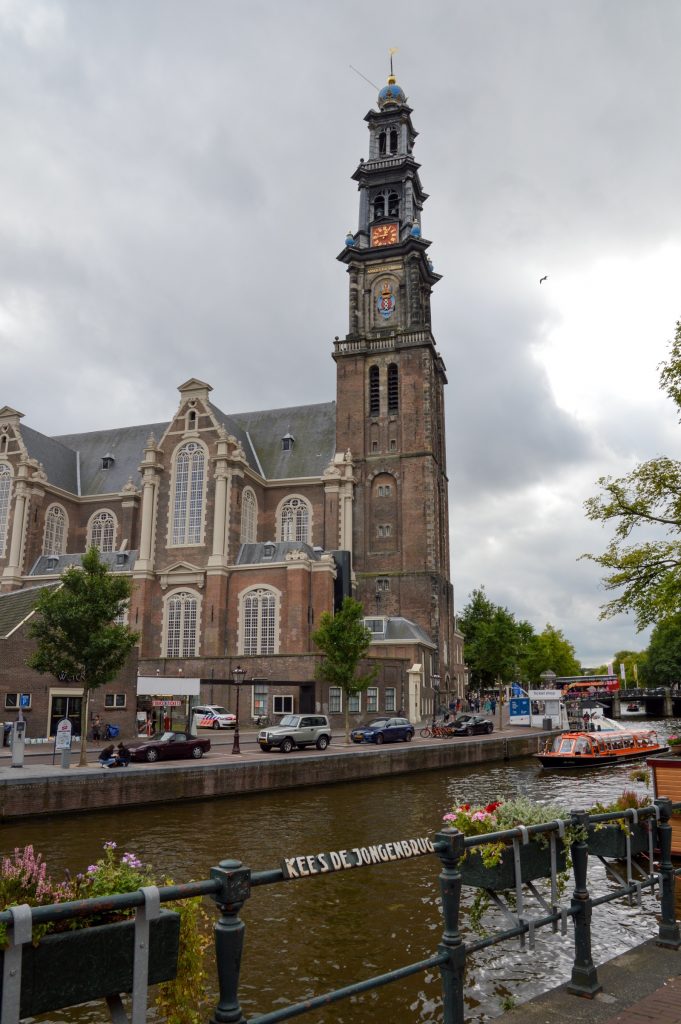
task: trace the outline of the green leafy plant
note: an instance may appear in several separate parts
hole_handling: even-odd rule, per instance
[[[639,795],[635,791],[625,788],[618,798],[608,804],[598,802],[587,811],[591,815],[596,815],[631,809],[639,809],[650,805],[650,798],[646,795]],[[630,822],[628,818],[620,818],[610,822],[594,823],[593,828],[598,831],[612,825],[619,827],[622,831],[631,833]],[[633,780],[636,773],[632,772],[630,776]]]

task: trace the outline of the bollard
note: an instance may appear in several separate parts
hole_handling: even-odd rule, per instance
[[[597,974],[591,955],[591,923],[592,907],[587,887],[588,849],[586,838],[586,828],[590,817],[584,810],[573,810],[571,813],[572,825],[583,828],[583,838],[571,844],[571,848],[575,885],[571,905],[574,915],[575,939],[575,957],[570,981],[567,985],[567,991],[592,999],[602,988],[598,981]]]
[[[220,998],[210,1024],[247,1024],[238,1000],[239,978],[244,939],[245,926],[238,916],[243,903],[250,895],[250,869],[244,867],[240,861],[224,860],[217,867],[211,868],[210,877],[221,882],[221,890],[212,897],[222,913],[214,929]]]
[[[671,799],[664,797],[656,798],[654,802],[659,811],[659,819],[657,827],[660,856],[660,865],[659,876],[661,911],[657,945],[675,949],[681,948],[681,935],[675,913],[675,879],[674,866],[671,860],[672,827],[669,822],[671,815]]]
[[[448,955],[448,962],[440,966],[443,986],[443,1024],[464,1024],[464,980],[466,949],[458,930],[460,901],[462,884],[458,864],[465,851],[464,835],[455,828],[446,828],[435,836],[435,849],[442,863],[442,870],[439,877],[443,911],[444,931],[438,951]]]

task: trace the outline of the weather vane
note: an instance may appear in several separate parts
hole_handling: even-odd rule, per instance
[[[393,47],[389,48],[390,66],[390,75],[394,77],[393,64],[393,55],[398,52],[398,48]]]

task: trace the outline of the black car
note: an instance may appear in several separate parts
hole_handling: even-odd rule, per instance
[[[471,735],[479,733],[492,733],[494,727],[492,721],[481,716],[475,715],[466,715],[455,721],[451,726],[450,731],[452,735]]]
[[[130,747],[131,761],[145,761],[151,763],[161,760],[180,759],[190,758],[199,759],[210,750],[210,739],[188,736],[184,733],[176,733],[169,730],[161,734],[156,734],[141,744]]]

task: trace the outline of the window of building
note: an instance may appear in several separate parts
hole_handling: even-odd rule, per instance
[[[399,217],[399,197],[398,193],[394,191],[390,191],[388,194],[388,217]]]
[[[9,514],[12,478],[12,473],[10,467],[6,464],[0,464],[0,554],[2,554],[6,537]]]
[[[7,433],[3,431],[0,435],[0,454],[6,453],[8,451],[9,443],[9,439]]]
[[[378,137],[379,149],[379,155],[385,155],[386,151],[386,140],[387,132],[384,130],[379,133]]]
[[[396,687],[386,687],[384,694],[384,707],[386,712],[396,712]]]
[[[26,710],[31,708],[31,694],[25,693],[13,693],[5,693],[5,709],[16,710]]]
[[[172,545],[192,545],[201,543],[205,477],[205,453],[203,447],[195,441],[186,443],[178,452],[175,463],[175,472],[172,521]]]
[[[196,594],[188,591],[178,591],[169,596],[166,602],[166,632],[165,657],[195,657],[198,652],[197,634],[198,602]]]
[[[187,431],[193,431],[197,429],[197,415],[196,410],[192,408],[188,410],[187,417]]]
[[[380,524],[377,526],[378,536],[381,537],[388,537],[392,536],[392,524]]]
[[[378,497],[386,497],[390,496],[392,492],[392,488],[390,484],[385,484],[383,485],[378,485],[377,491]]]
[[[374,440],[371,443],[371,449],[373,453],[378,452],[378,441]]]
[[[241,543],[255,543],[257,538],[257,500],[254,492],[250,487],[246,487],[243,492],[241,502]]]
[[[243,631],[240,653],[244,655],[276,654],[278,629],[278,615],[277,598],[274,591],[262,588],[245,592],[242,596],[241,600]]]
[[[342,687],[329,686],[329,714],[342,713]]]
[[[369,411],[371,416],[378,416],[380,412],[380,388],[379,367],[374,365],[369,368]]]
[[[298,497],[293,497],[286,500],[281,509],[280,520],[281,541],[295,541],[310,543],[310,508],[306,500]]]
[[[398,366],[392,362],[388,367],[388,412],[391,414],[397,414],[399,411],[399,383]]]
[[[294,437],[289,433],[288,433],[282,437],[282,451],[289,451],[293,450],[294,445],[295,441]]]
[[[385,197],[383,194],[379,194],[374,200],[374,219],[378,219],[385,216]]]
[[[389,446],[389,447],[391,451],[395,451],[397,448],[397,444],[395,439],[390,439]]]
[[[62,555],[66,549],[66,513],[62,506],[54,504],[49,507],[46,513],[43,546],[43,555]]]
[[[390,592],[390,578],[378,577],[376,580],[376,588],[375,588],[377,592]]]
[[[90,519],[89,528],[89,547],[95,547],[101,552],[113,551],[116,532],[116,519],[113,513],[108,510],[101,510]]]
[[[283,715],[293,713],[294,707],[292,695],[273,695],[273,713],[276,715]]]
[[[106,454],[106,455],[102,457],[101,464],[103,470],[109,470],[114,466],[115,460],[114,456],[110,454]]]
[[[255,718],[268,714],[268,695],[269,689],[267,685],[258,683],[253,685],[253,702],[252,713]]]
[[[350,714],[357,714],[361,713],[361,694],[357,694],[353,695],[348,695],[348,710]]]
[[[372,633],[373,638],[382,639],[385,632],[385,618],[364,618],[364,626]]]
[[[104,703],[105,708],[109,708],[122,709],[126,707],[126,694],[122,693],[106,693]]]
[[[396,154],[398,149],[398,133],[396,129],[391,129],[390,134],[390,154]]]
[[[372,714],[378,712],[378,696],[379,692],[377,687],[369,687],[366,692],[366,709],[367,713]]]

